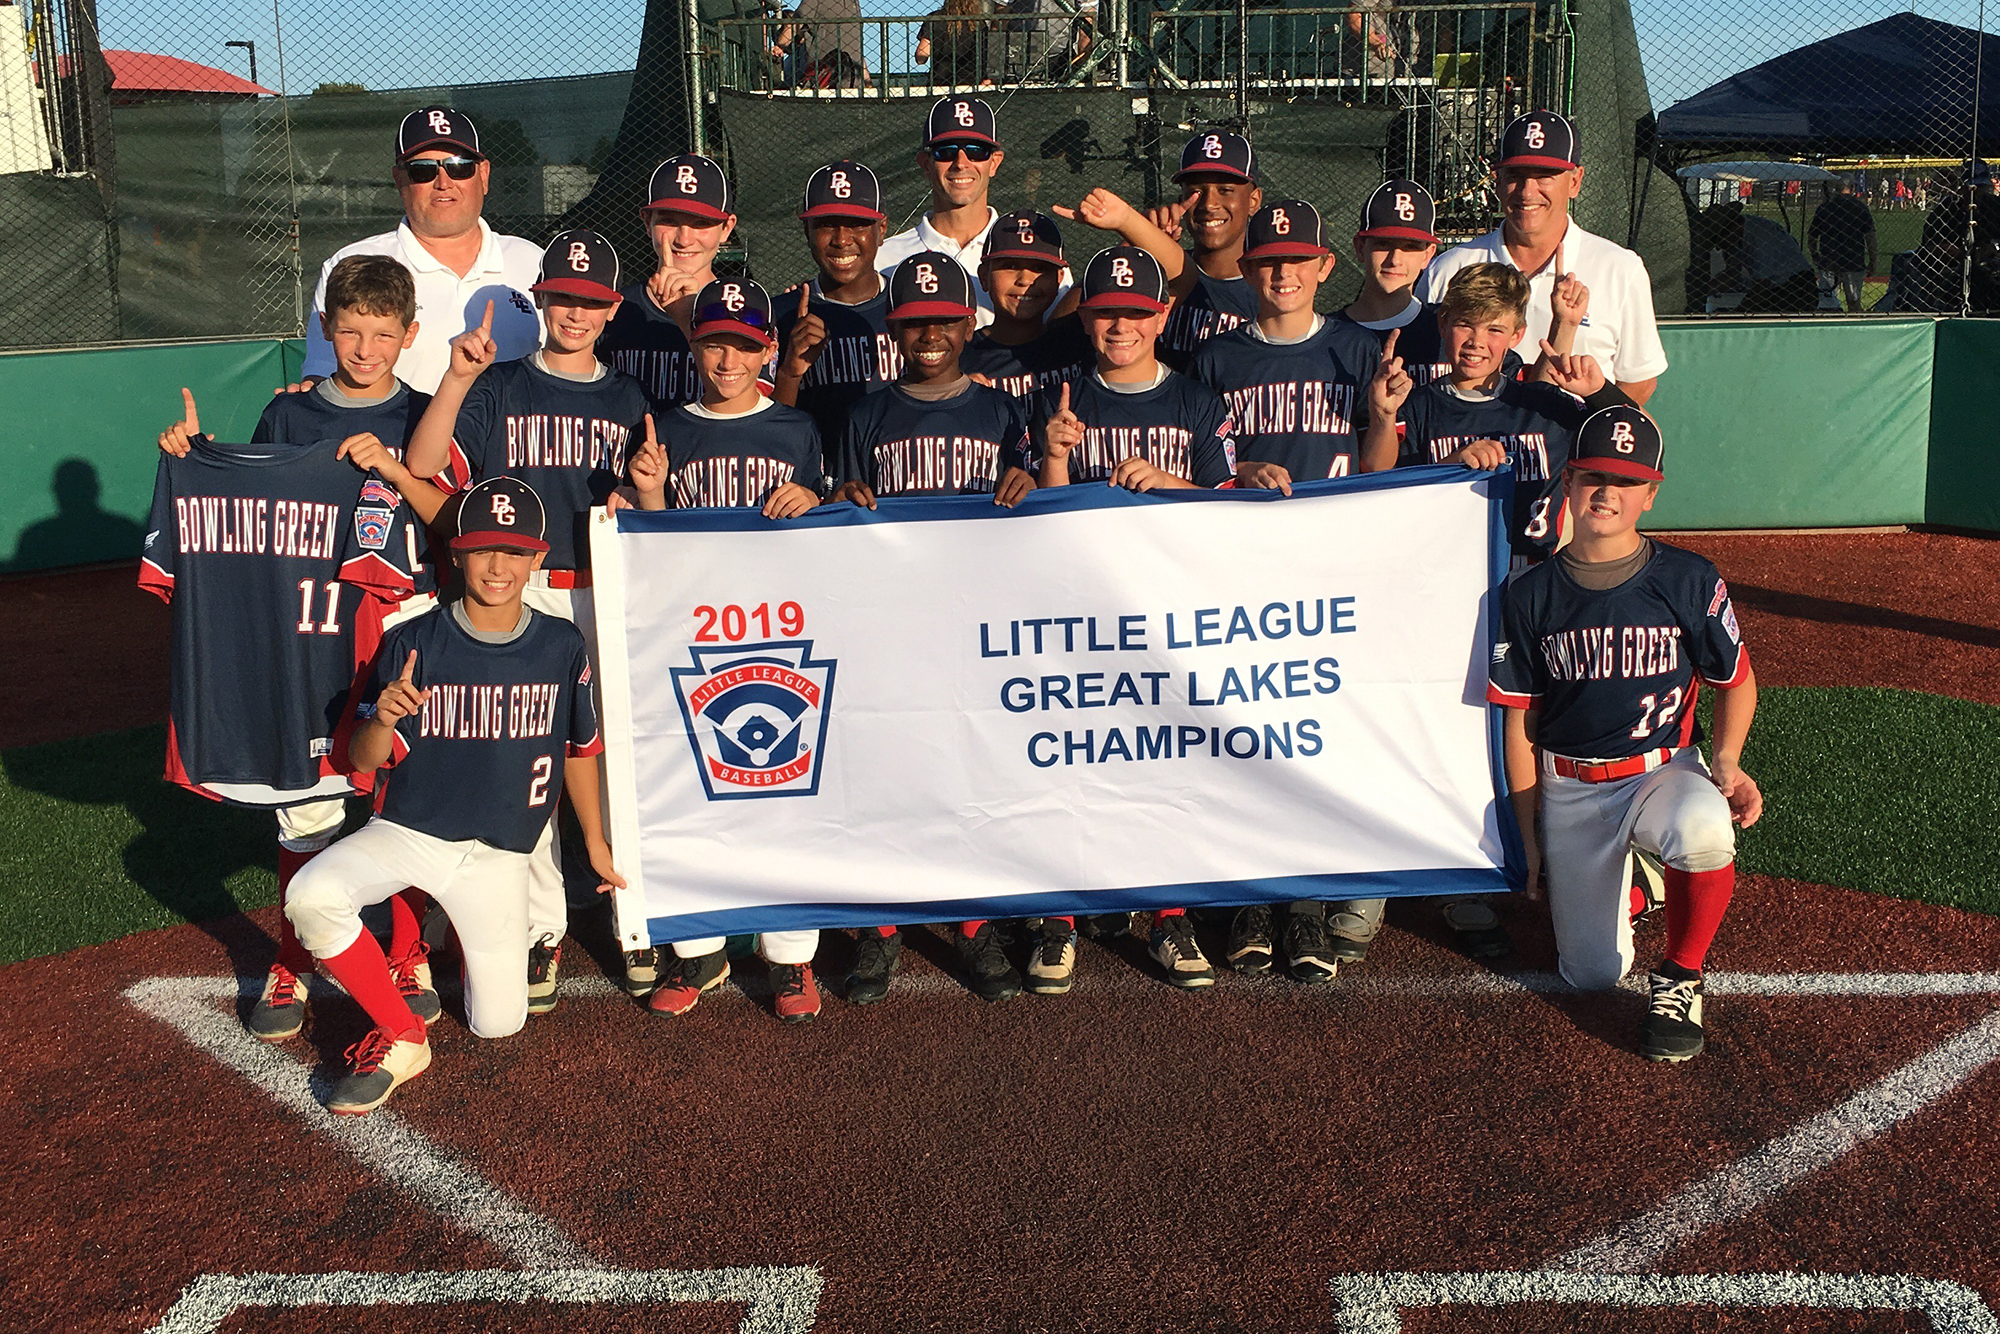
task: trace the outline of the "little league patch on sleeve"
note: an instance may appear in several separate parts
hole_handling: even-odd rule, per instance
[[[366,506],[385,506],[392,509],[400,502],[400,497],[391,487],[379,479],[371,477],[364,481],[357,503]]]
[[[360,506],[355,512],[356,539],[359,545],[366,550],[380,551],[386,549],[393,517],[393,510]]]
[[[811,641],[786,641],[716,648],[690,647],[693,667],[672,669],[673,683],[704,788],[710,801],[758,797],[809,796],[817,794],[836,662],[810,658]]]

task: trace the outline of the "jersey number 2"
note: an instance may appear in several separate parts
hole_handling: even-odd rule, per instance
[[[532,807],[545,804],[548,800],[548,786],[551,780],[553,766],[551,756],[543,755],[535,759],[531,771],[534,775],[530,787],[528,804]]]
[[[1642,716],[1638,724],[1629,734],[1632,738],[1643,738],[1671,723],[1678,714],[1682,701],[1682,689],[1676,686],[1662,699],[1650,694],[1642,697]],[[1653,713],[1658,703],[1657,718]]]
[[[338,580],[324,583],[325,608],[323,620],[315,624],[313,616],[315,581],[309,578],[298,582],[301,599],[301,615],[295,631],[300,634],[340,634],[341,628],[338,619],[341,584]]]

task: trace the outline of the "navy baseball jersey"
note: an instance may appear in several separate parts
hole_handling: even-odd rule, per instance
[[[634,379],[615,370],[589,383],[553,375],[536,367],[531,358],[497,364],[483,373],[467,393],[454,426],[450,478],[461,487],[496,476],[512,476],[530,485],[542,500],[547,516],[547,570],[580,570],[589,568],[588,510],[604,501],[626,475],[629,440],[641,432],[648,407],[646,396]]]
[[[1316,334],[1296,344],[1273,344],[1258,337],[1254,328],[1243,327],[1207,340],[1195,354],[1189,375],[1217,392],[1231,408],[1241,462],[1270,462],[1284,467],[1294,481],[1346,476],[1358,471],[1358,414],[1381,353],[1373,335],[1353,323],[1327,319]]]
[[[529,854],[555,810],[563,786],[565,758],[597,755],[603,748],[589,688],[590,672],[583,633],[566,620],[526,610],[531,622],[517,638],[504,643],[483,642],[468,634],[445,607],[395,626],[386,635],[356,702],[356,719],[369,718],[383,689],[402,674],[410,652],[417,653],[414,682],[429,694],[423,708],[397,723],[387,775],[377,783],[377,810],[386,820],[449,841],[477,840],[504,850]]]
[[[620,289],[621,303],[600,337],[595,349],[601,361],[637,381],[644,391],[651,411],[658,417],[669,407],[700,400],[702,385],[699,366],[688,338],[674,318],[653,301],[644,282]],[[769,363],[760,374],[760,383],[769,391],[774,367]]]
[[[719,419],[685,406],[670,410],[661,436],[669,457],[669,499],[673,507],[761,507],[777,487],[794,482],[818,494],[822,475],[822,440],[813,418],[802,409],[765,399],[761,408],[752,414]]]
[[[1084,438],[1068,455],[1068,472],[1071,483],[1107,481],[1121,462],[1137,456],[1172,475],[1209,489],[1234,481],[1236,449],[1229,409],[1213,391],[1177,373],[1168,372],[1161,384],[1139,393],[1121,393],[1105,386],[1094,371],[1069,377],[1070,409],[1084,425]],[[1034,406],[1033,439],[1041,440],[1048,420],[1059,409],[1061,385],[1043,390]]]
[[[1026,413],[1019,401],[976,382],[957,395],[936,401],[919,400],[893,385],[860,401],[848,419],[840,445],[840,482],[860,481],[880,496],[926,496],[992,493],[1009,467],[1028,467],[1029,452]]]
[[[1404,427],[1399,467],[1438,463],[1460,448],[1482,438],[1494,440],[1505,446],[1515,482],[1509,525],[1509,540],[1515,552],[1538,559],[1554,551],[1560,539],[1563,469],[1568,460],[1575,432],[1592,409],[1575,397],[1549,384],[1501,379],[1491,400],[1475,401],[1457,397],[1443,381],[1413,390],[1398,416]]]
[[[1155,350],[1160,360],[1176,370],[1187,372],[1197,349],[1206,341],[1255,319],[1258,309],[1257,297],[1247,279],[1215,279],[1197,268],[1194,287],[1174,304]],[[1195,265],[1191,254],[1186,263]]]
[[[992,379],[996,388],[1031,407],[1041,389],[1053,385],[1080,368],[1094,366],[1097,355],[1078,315],[1072,314],[1052,322],[1040,336],[1025,344],[1009,345],[996,342],[985,331],[969,339],[961,358],[961,368],[968,374],[982,374]]]
[[[1750,666],[1726,585],[1711,562],[1689,551],[1651,540],[1651,556],[1637,574],[1616,588],[1589,591],[1567,576],[1562,559],[1550,560],[1514,575],[1502,590],[1502,634],[1493,647],[1487,698],[1496,705],[1538,708],[1537,746],[1574,759],[1611,760],[1699,742],[1696,699],[1701,682],[1727,688],[1743,683]]]
[[[400,460],[410,437],[429,404],[430,397],[398,382],[391,394],[366,405],[347,406],[331,402],[316,389],[297,393],[278,393],[263,411],[251,436],[252,443],[336,440],[371,432]]]
[[[196,437],[186,457],[161,456],[138,583],[172,605],[167,778],[207,795],[251,806],[284,806],[350,790],[332,745],[359,663],[375,648],[384,607],[413,590],[418,559],[417,526],[391,486],[334,455],[337,442],[240,445]]]
[[[1443,347],[1436,306],[1420,302],[1416,317],[1400,328],[1396,352],[1416,386],[1421,387],[1449,374],[1451,366]],[[1373,328],[1360,323],[1343,311],[1333,316],[1333,320],[1346,323],[1375,340],[1379,348],[1393,330]],[[1510,362],[1505,373],[1511,377],[1519,367],[1519,357],[1509,351]]]
[[[809,309],[824,323],[828,335],[818,358],[799,385],[796,406],[812,415],[823,441],[836,443],[850,408],[863,397],[900,377],[903,361],[887,326],[888,296],[886,284],[875,298],[851,306],[821,297],[815,278]],[[780,351],[788,345],[797,321],[795,292],[788,300],[782,295],[775,300]]]

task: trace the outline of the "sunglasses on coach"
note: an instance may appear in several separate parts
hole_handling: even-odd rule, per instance
[[[441,159],[417,159],[402,164],[402,170],[411,182],[417,184],[427,184],[433,182],[441,169],[452,180],[467,180],[473,177],[479,164],[479,159],[454,156]]]
[[[961,152],[970,162],[981,163],[988,161],[996,150],[990,145],[978,143],[945,143],[932,146],[927,150],[935,161],[941,164],[953,163]]]

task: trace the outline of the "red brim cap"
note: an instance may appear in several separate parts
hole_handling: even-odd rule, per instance
[[[1327,248],[1304,242],[1285,241],[1267,243],[1253,249],[1247,249],[1243,254],[1243,258],[1255,259],[1266,258],[1321,258],[1333,253]]]
[[[976,312],[972,307],[944,301],[916,301],[892,308],[885,317],[890,321],[905,320],[940,319],[945,320],[975,317]]]
[[[664,198],[642,205],[641,212],[660,211],[682,214],[718,222],[726,220],[731,215],[708,203],[684,198]]]
[[[559,278],[545,280],[535,283],[530,290],[534,293],[555,293],[610,302],[620,300],[620,293],[604,284],[580,278]]]
[[[547,542],[498,529],[490,531],[481,531],[459,534],[450,540],[450,548],[457,551],[493,549],[505,549],[536,553],[545,553],[551,550]]]
[[[718,320],[704,323],[698,323],[693,326],[692,337],[696,340],[713,335],[726,334],[741,336],[766,347],[775,346],[775,340],[770,331],[736,320]]]
[[[1232,166],[1218,163],[1207,163],[1196,167],[1184,168],[1175,172],[1171,180],[1177,184],[1191,178],[1201,176],[1221,176],[1235,181],[1254,182],[1254,177]]]
[[[1589,457],[1580,457],[1569,459],[1566,467],[1581,472],[1596,472],[1648,481],[1664,481],[1664,473],[1635,461],[1612,458]]]
[[[1411,227],[1376,227],[1358,231],[1355,235],[1355,242],[1374,239],[1393,240],[1408,240],[1430,245],[1440,244],[1438,237],[1430,232]]]
[[[886,222],[886,215],[880,212],[850,205],[830,204],[820,204],[807,209],[798,215],[802,220],[839,217],[874,222]]]
[[[1168,309],[1168,305],[1142,294],[1106,292],[1087,298],[1079,303],[1079,309],[1110,310],[1142,310],[1153,314],[1162,313]]]
[[[397,161],[407,163],[415,154],[437,148],[450,148],[465,156],[484,161],[485,157],[477,148],[455,139],[447,137],[435,137],[423,141],[405,150]]]
[[[1539,167],[1559,171],[1574,170],[1581,164],[1557,157],[1542,155],[1519,155],[1503,159],[1495,166],[1500,167]]]

